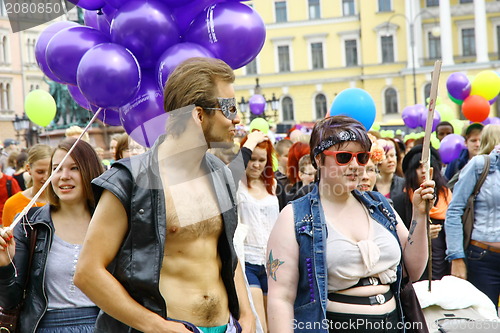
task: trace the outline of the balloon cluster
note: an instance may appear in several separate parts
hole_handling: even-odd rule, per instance
[[[482,122],[487,119],[490,111],[490,107],[497,99],[500,92],[500,74],[490,70],[480,71],[471,81],[465,73],[459,72],[452,73],[448,78],[446,84],[449,98],[455,103],[462,106],[462,113],[467,119],[473,122]]]
[[[428,112],[428,108],[422,104],[418,104],[405,107],[402,112],[402,119],[406,126],[413,129],[419,127],[425,128],[427,119]],[[437,97],[436,102],[434,113],[432,132],[433,130],[434,132],[438,124],[442,121],[450,121],[455,119],[454,111],[451,107],[444,103],[443,104],[440,97]],[[429,102],[428,98],[426,102]]]
[[[234,0],[69,0],[83,9],[85,26],[72,22],[57,22],[47,27],[40,36],[35,47],[35,55],[39,66],[46,76],[55,81],[67,85],[71,95],[78,104],[94,112],[99,108],[105,109],[100,119],[109,125],[123,125],[126,131],[139,143],[149,146],[164,132],[163,88],[169,75],[179,63],[191,57],[208,57],[222,59],[234,69],[242,67],[254,59],[264,45],[266,32],[262,19],[251,7]],[[162,121],[157,120],[152,128],[146,128],[145,124],[158,117],[162,117]]]

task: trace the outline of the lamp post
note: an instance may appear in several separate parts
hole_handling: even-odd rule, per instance
[[[435,23],[437,23],[436,18],[433,14],[426,10],[421,10],[411,21],[406,15],[399,13],[395,13],[388,19],[386,23],[387,27],[393,18],[399,16],[404,18],[408,24],[409,28],[410,40],[411,55],[412,61],[411,67],[412,71],[413,91],[414,99],[414,104],[417,104],[417,97],[416,74],[415,49],[415,29],[414,31],[415,22],[419,16],[420,16],[424,13],[428,14],[434,18]],[[435,36],[439,36],[440,32],[437,26],[431,30],[434,37]]]
[[[21,118],[16,113],[15,118],[12,122],[13,122],[13,126],[16,132],[17,141],[19,141],[20,135],[21,137],[20,131],[24,131],[23,135],[25,139],[26,145],[29,149],[34,143],[34,140],[36,144],[38,140],[38,127],[34,125],[26,115],[24,112]]]
[[[271,99],[266,99],[264,94],[262,94],[265,101],[265,108],[263,113],[259,115],[252,113],[250,102],[250,97],[247,101],[243,96],[239,103],[239,108],[242,114],[242,121],[244,125],[247,125],[247,118],[249,122],[254,119],[260,117],[268,120],[272,118],[276,124],[278,120],[278,113],[279,101],[276,97],[273,91]],[[256,85],[254,89],[254,95],[261,94],[261,89],[258,78],[256,78]],[[267,114],[270,111],[274,113],[271,115]]]

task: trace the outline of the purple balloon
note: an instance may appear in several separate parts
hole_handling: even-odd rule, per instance
[[[67,0],[70,2],[84,9],[91,10],[96,10],[101,8],[105,5],[105,1],[103,0]]]
[[[414,105],[412,105],[404,108],[402,112],[402,117],[403,121],[407,127],[414,129],[420,126],[420,114],[417,110]]]
[[[450,75],[447,80],[446,84],[448,92],[453,98],[460,100],[464,100],[469,96],[471,89],[471,84],[469,80],[465,74],[461,72],[455,72]]]
[[[67,85],[69,93],[76,103],[82,107],[94,113],[100,108],[92,105],[91,105],[83,95],[80,90],[77,86]],[[98,119],[102,121],[102,122],[111,126],[121,126],[120,114],[117,110],[109,109],[103,109],[97,116]]]
[[[40,34],[36,42],[35,49],[35,56],[38,66],[47,77],[52,80],[61,83],[65,83],[56,76],[51,72],[47,64],[46,57],[45,55],[47,46],[51,38],[56,34],[64,29],[75,26],[79,26],[77,23],[69,21],[60,21],[62,22],[57,22],[50,25]]]
[[[223,3],[218,3],[207,8],[197,16],[184,36],[186,41],[200,44],[212,52],[218,58],[224,61],[234,69],[240,68],[253,60],[261,50],[265,42],[266,32],[264,23],[258,13],[252,8],[244,4],[237,2],[225,2]]]
[[[439,112],[436,110],[434,110],[433,116],[432,131],[435,131],[436,128],[439,123],[440,123],[441,119]],[[426,109],[425,112],[421,113],[420,120],[420,126],[421,126],[425,129],[428,115],[428,111]]]
[[[265,112],[266,101],[264,97],[259,94],[255,94],[249,98],[249,108],[252,114],[256,115],[260,115]]]
[[[193,57],[203,57],[214,58],[213,54],[205,48],[197,44],[191,43],[185,42],[187,43],[180,43],[173,46],[166,50],[160,57],[157,64],[156,68],[156,72],[158,80],[159,87],[163,89],[170,73],[181,63],[186,60]]]
[[[152,71],[144,73],[139,91],[133,99],[127,104],[119,108],[122,124],[125,130],[135,141],[144,146],[151,147],[158,137],[165,133],[167,114],[164,110],[163,105],[163,95],[162,91],[157,84],[156,76]]]
[[[194,19],[206,8],[216,3],[223,1],[224,0],[197,0],[178,7],[172,8],[172,13],[175,22],[179,30],[179,35],[183,36],[189,28]]]
[[[77,82],[81,92],[90,103],[97,106],[105,108],[117,108],[129,102],[135,95],[139,88],[141,80],[140,68],[137,61],[131,52],[122,46],[111,43],[107,43],[98,45],[89,50],[82,58],[78,67],[77,74]]]
[[[496,125],[500,124],[500,118],[496,117],[488,117],[487,119],[482,122],[482,124],[487,125],[489,124]]]
[[[97,20],[97,11],[85,10],[84,11],[84,24],[89,27],[91,27],[95,29],[98,29]]]
[[[192,0],[163,0],[164,3],[168,6],[173,8],[174,7],[184,6],[184,5],[188,4],[188,5],[192,3],[194,1]]]
[[[111,37],[113,41],[129,49],[135,56],[139,62],[142,68],[150,68],[155,66],[160,55],[170,47],[179,42],[179,37],[178,30],[174,22],[170,11],[167,6],[156,0],[151,0],[147,2],[141,1],[131,1],[121,7],[116,13],[111,26]]]
[[[128,0],[104,0],[107,4],[113,7],[118,9],[119,8],[128,2],[130,1]]]
[[[59,78],[66,83],[75,85],[77,83],[76,74],[79,62],[85,53],[93,47],[100,44],[110,42],[109,38],[94,28],[83,26],[77,26],[62,30],[54,36],[47,45],[46,56],[47,63],[51,71]]]
[[[491,105],[492,105],[497,101],[498,97],[498,94],[497,96],[490,100],[489,103]]]
[[[449,134],[443,138],[440,144],[439,151],[443,164],[448,164],[459,157],[462,150],[466,148],[465,143],[465,139],[461,135],[455,134]]]

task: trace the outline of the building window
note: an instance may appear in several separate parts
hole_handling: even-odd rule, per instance
[[[311,43],[312,68],[315,69],[320,69],[324,68],[323,51],[323,43]]]
[[[283,46],[278,46],[278,56],[279,68],[279,72],[290,72],[291,68],[290,67],[290,61],[289,46],[287,45],[281,45]]]
[[[473,0],[460,0],[461,5],[462,4],[469,3],[473,3]]]
[[[320,0],[308,0],[309,12],[309,19],[319,19],[320,17]]]
[[[246,74],[249,75],[253,75],[257,74],[257,62],[255,57],[252,61],[245,66]]]
[[[431,83],[427,83],[424,87],[424,100],[427,105],[427,98],[429,98],[430,97]]]
[[[394,53],[393,36],[381,36],[381,41],[382,59],[382,63],[392,63],[395,61],[394,57]]]
[[[386,114],[394,114],[398,113],[397,93],[395,89],[391,88],[388,88],[384,93],[385,104],[385,108]]]
[[[4,64],[7,62],[6,58],[7,50],[6,52],[7,44],[7,38],[4,36],[0,36],[0,64]]]
[[[343,16],[351,16],[355,15],[355,9],[354,0],[342,0]]]
[[[281,22],[287,22],[287,5],[286,1],[275,1],[275,8],[276,22],[280,23]]]
[[[392,11],[391,6],[391,0],[378,0],[378,6],[379,12],[388,12]]]
[[[426,7],[435,7],[439,6],[439,0],[426,0]]]
[[[10,84],[8,83],[0,83],[0,109],[6,111],[6,110],[10,110]]]
[[[467,29],[462,29],[462,52],[463,56],[475,56],[476,54],[475,37],[475,29],[473,28],[465,28]]]
[[[0,16],[7,16],[5,5],[5,1],[1,1],[0,4]]]
[[[323,94],[317,94],[315,98],[315,111],[316,119],[320,119],[324,118],[327,112],[327,105],[326,96]]]
[[[441,58],[441,44],[440,37],[437,37],[433,36],[432,32],[429,32],[428,35],[429,58],[432,59],[437,59]]]
[[[346,63],[346,66],[357,66],[358,64],[357,44],[357,40],[345,40]]]
[[[496,25],[496,29],[497,45],[497,52],[499,60],[500,58],[500,25],[498,25],[497,27]],[[500,116],[500,114],[497,115]]]
[[[284,97],[282,100],[283,122],[284,121],[292,121],[294,120],[293,103],[292,99],[289,97]]]

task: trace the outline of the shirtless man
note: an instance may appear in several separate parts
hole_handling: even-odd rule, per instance
[[[165,136],[159,138],[151,150],[142,155],[116,162],[110,170],[92,182],[100,199],[92,219],[78,264],[74,282],[102,309],[96,324],[96,332],[188,332],[218,327],[217,332],[241,332],[255,332],[256,320],[251,310],[244,278],[233,247],[233,237],[237,222],[234,179],[232,174],[222,161],[207,152],[207,148],[233,143],[236,124],[240,121],[236,113],[233,87],[234,75],[230,67],[218,59],[193,58],[178,66],[168,79],[165,91],[165,111],[170,112]],[[262,138],[257,138],[245,147],[251,151]]]

